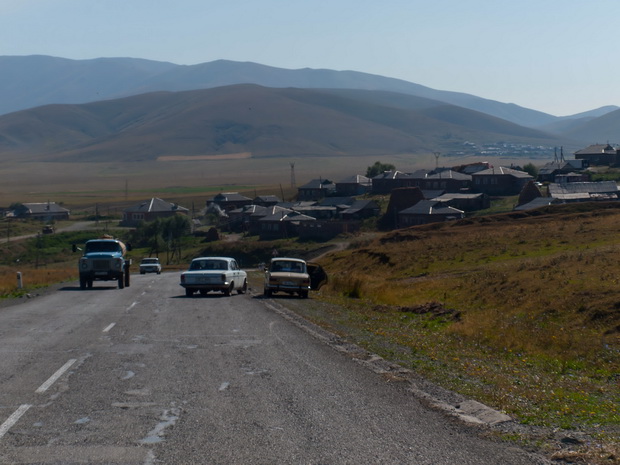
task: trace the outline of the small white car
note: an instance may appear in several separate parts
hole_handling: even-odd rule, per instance
[[[265,273],[264,296],[271,297],[273,293],[280,292],[291,294],[297,293],[301,298],[307,298],[310,290],[318,290],[321,286],[327,282],[327,276],[324,270],[317,263],[308,263],[302,259],[281,257],[272,259]]]
[[[151,273],[153,272],[159,274],[161,273],[162,268],[158,258],[143,258],[139,266],[140,274]]]
[[[247,273],[239,267],[235,259],[228,257],[199,257],[192,260],[188,270],[182,273],[180,279],[180,285],[185,288],[186,296],[191,297],[195,291],[205,295],[210,291],[219,291],[229,297],[235,289],[240,295],[247,291]]]

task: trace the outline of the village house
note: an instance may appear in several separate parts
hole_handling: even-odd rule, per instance
[[[26,203],[20,204],[19,208],[15,209],[10,215],[14,217],[28,219],[34,219],[47,222],[62,220],[68,220],[70,215],[70,211],[53,202],[45,202],[43,203]]]
[[[601,165],[608,166],[618,165],[620,161],[620,157],[617,150],[609,144],[594,144],[575,152],[573,157],[577,160],[584,160],[591,166]]]
[[[390,194],[395,188],[415,187],[415,177],[423,176],[426,172],[417,172],[413,175],[401,172],[397,170],[390,171],[387,171],[372,178],[372,194]]]
[[[316,219],[298,212],[292,211],[287,212],[283,210],[270,215],[263,217],[258,220],[259,226],[259,240],[271,240],[298,236],[298,231],[300,223],[310,221],[314,222]]]
[[[424,191],[440,191],[444,193],[455,193],[470,189],[472,182],[472,175],[461,173],[448,169],[444,170],[437,170],[433,172],[425,173],[423,177],[415,177],[415,175],[411,175],[414,185]]]
[[[355,196],[362,195],[371,191],[372,189],[372,180],[366,176],[358,175],[353,175],[335,183],[336,189],[336,195],[343,196]]]
[[[354,201],[349,207],[341,211],[339,215],[342,220],[361,220],[379,216],[381,211],[379,204],[372,200],[359,199]]]
[[[247,205],[251,205],[253,203],[252,199],[244,196],[236,192],[223,192],[225,193],[220,193],[211,198],[207,200],[206,204],[208,209],[214,205],[216,205],[225,212],[240,208]]]
[[[476,192],[481,192],[493,196],[503,196],[518,195],[525,186],[533,177],[526,172],[504,167],[498,167],[485,170],[472,174],[473,185],[472,189]]]
[[[268,207],[276,205],[280,203],[281,199],[278,197],[274,195],[261,195],[263,196],[258,196],[253,199],[252,203],[255,205],[263,206],[264,207]]]
[[[187,215],[190,211],[186,208],[182,207],[177,204],[168,202],[159,198],[153,198],[128,208],[123,211],[123,217],[120,223],[123,226],[136,226],[141,222],[150,222],[159,219],[169,218],[177,214],[182,214]]]
[[[316,201],[332,195],[336,190],[336,186],[332,181],[325,179],[315,179],[297,188],[298,192],[297,199],[301,201]]]
[[[338,216],[338,208],[334,206],[324,206],[317,204],[313,205],[307,206],[294,206],[291,208],[295,211],[314,218],[319,219],[325,220],[334,219]]]
[[[487,194],[481,193],[446,193],[431,199],[432,200],[442,202],[447,205],[466,212],[486,209],[490,207],[490,198]]]
[[[576,182],[590,182],[591,176],[587,173],[582,173],[571,172],[564,174],[557,174],[555,177],[555,182],[561,184]]]
[[[464,218],[465,215],[463,211],[446,205],[445,203],[431,200],[421,200],[411,207],[398,212],[398,220],[397,227],[400,228],[437,222],[449,221]]]
[[[240,232],[248,232],[250,229],[250,220],[252,215],[265,216],[270,209],[267,207],[254,204],[246,205],[240,208],[227,212],[228,220],[228,227],[231,231]]]
[[[567,161],[557,161],[548,163],[541,167],[538,171],[537,181],[541,182],[558,182],[557,178],[574,172],[576,170],[584,169],[584,165],[583,160],[571,160]],[[580,173],[580,177],[588,179],[583,179],[580,181],[590,181],[588,173]]]
[[[549,197],[565,202],[591,201],[598,200],[618,200],[619,195],[618,184],[614,181],[602,181],[600,182],[584,182],[558,183],[553,183],[548,185]]]
[[[261,229],[260,220],[263,218],[274,215],[284,212],[283,214],[288,214],[293,212],[293,210],[282,205],[275,205],[270,207],[266,207],[263,209],[256,209],[256,211],[249,216],[249,224],[248,235],[259,235]]]

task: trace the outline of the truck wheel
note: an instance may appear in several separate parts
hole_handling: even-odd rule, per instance
[[[186,297],[192,297],[193,295],[193,290],[191,289],[186,289],[185,291]]]
[[[87,285],[87,281],[86,278],[80,277],[80,289],[86,289]]]
[[[124,287],[124,278],[122,274],[118,279],[118,287],[119,289],[123,289]]]
[[[87,287],[90,289],[92,289],[93,285],[93,281],[94,280],[91,279],[87,280]]]

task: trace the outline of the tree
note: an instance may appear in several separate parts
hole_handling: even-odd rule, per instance
[[[538,174],[538,169],[533,163],[529,163],[525,165],[524,164],[523,170],[529,174],[535,179],[537,178]]]
[[[384,172],[394,170],[396,169],[394,165],[387,163],[383,163],[376,161],[374,165],[367,167],[366,177],[372,178]]]
[[[131,238],[133,245],[141,247],[148,246],[157,253],[168,249],[169,244],[176,244],[184,236],[190,234],[191,230],[191,224],[189,218],[184,215],[177,214],[171,217],[162,219],[159,218],[151,222],[142,222],[135,230]]]

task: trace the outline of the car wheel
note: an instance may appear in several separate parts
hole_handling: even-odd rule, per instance
[[[141,275],[145,274],[145,271],[140,271],[140,274],[143,274]]]
[[[191,289],[187,289],[186,288],[185,293],[187,297],[192,297],[193,295],[193,290]]]
[[[247,292],[247,280],[244,280],[243,286],[238,290],[239,295],[240,294],[243,294]]]
[[[224,295],[227,296],[231,296],[232,292],[234,288],[234,282],[231,282],[230,286],[225,290],[224,291]]]
[[[300,293],[300,297],[306,299],[304,298],[308,298],[308,291],[301,291]]]

